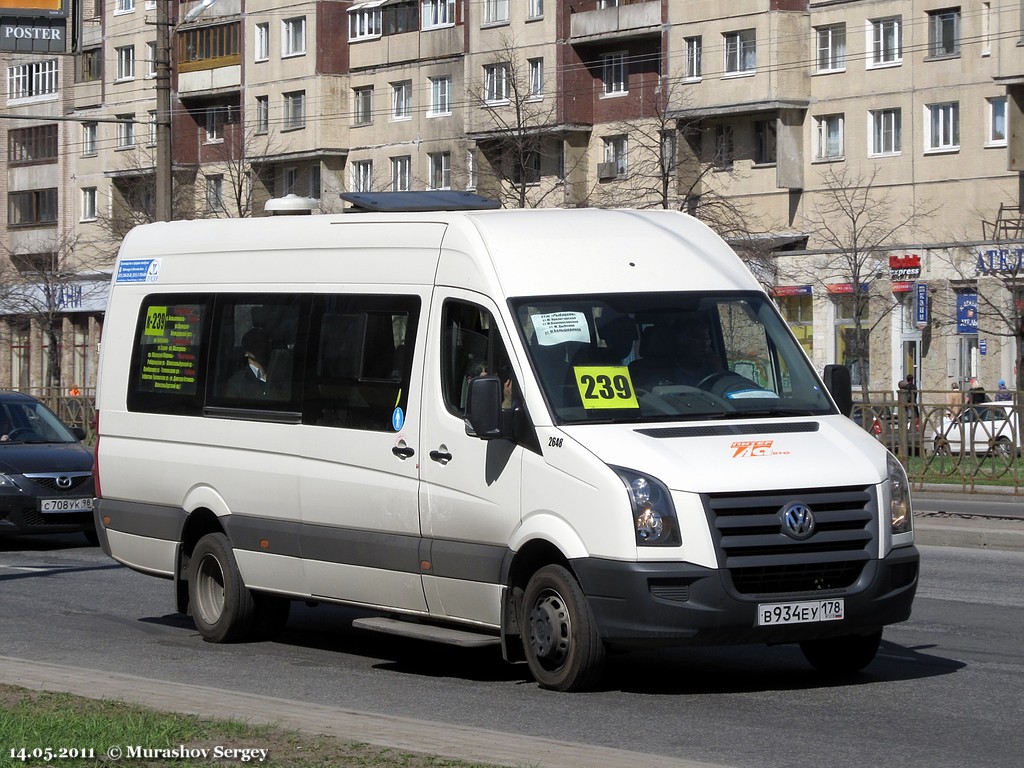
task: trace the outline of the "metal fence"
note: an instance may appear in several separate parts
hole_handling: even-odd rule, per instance
[[[871,392],[854,406],[852,419],[894,453],[906,468],[912,484],[918,488],[931,483],[951,484],[966,490],[995,485],[1024,494],[1024,461],[1021,456],[1021,393],[1013,392],[1011,400],[973,404],[951,399],[951,392],[919,391],[912,401],[884,392]],[[95,443],[95,399],[93,390],[74,393],[52,389],[24,390],[46,403],[67,425],[81,427],[85,432],[87,445]]]

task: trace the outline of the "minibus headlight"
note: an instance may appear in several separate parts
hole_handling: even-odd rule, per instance
[[[620,467],[612,467],[626,487],[630,501],[637,546],[679,546],[682,542],[677,518],[669,491],[662,483],[653,477]]]
[[[912,532],[912,506],[909,482],[905,471],[900,463],[891,453],[887,459],[887,465],[889,477],[890,495],[891,533],[897,534]]]

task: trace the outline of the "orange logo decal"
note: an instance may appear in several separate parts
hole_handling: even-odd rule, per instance
[[[773,440],[753,440],[751,441],[737,441],[730,444],[734,452],[731,458],[739,458],[769,456],[774,455],[788,455],[788,451],[772,451]]]

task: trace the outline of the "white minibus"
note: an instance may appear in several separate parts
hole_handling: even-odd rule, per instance
[[[541,687],[569,691],[595,685],[608,653],[655,646],[798,643],[812,666],[833,674],[857,671],[874,659],[884,626],[908,619],[919,575],[909,488],[901,463],[851,420],[849,372],[835,365],[819,377],[767,294],[728,245],[701,222],[681,212],[589,209],[433,210],[429,193],[365,195],[363,208],[415,208],[325,215],[156,223],[132,229],[120,247],[104,326],[97,402],[96,521],[104,551],[132,569],[172,581],[178,609],[190,614],[204,639],[222,643],[270,636],[284,627],[292,600],[360,606],[359,627],[463,645],[496,645],[508,661],[524,661]]]

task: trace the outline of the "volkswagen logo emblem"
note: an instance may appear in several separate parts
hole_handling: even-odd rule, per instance
[[[780,511],[783,533],[796,540],[805,540],[815,533],[815,522],[812,510],[806,505],[800,502],[793,502],[783,507]]]
[[[57,487],[63,489],[67,489],[71,488],[73,482],[71,477],[66,476],[58,476],[56,479],[56,483]]]

